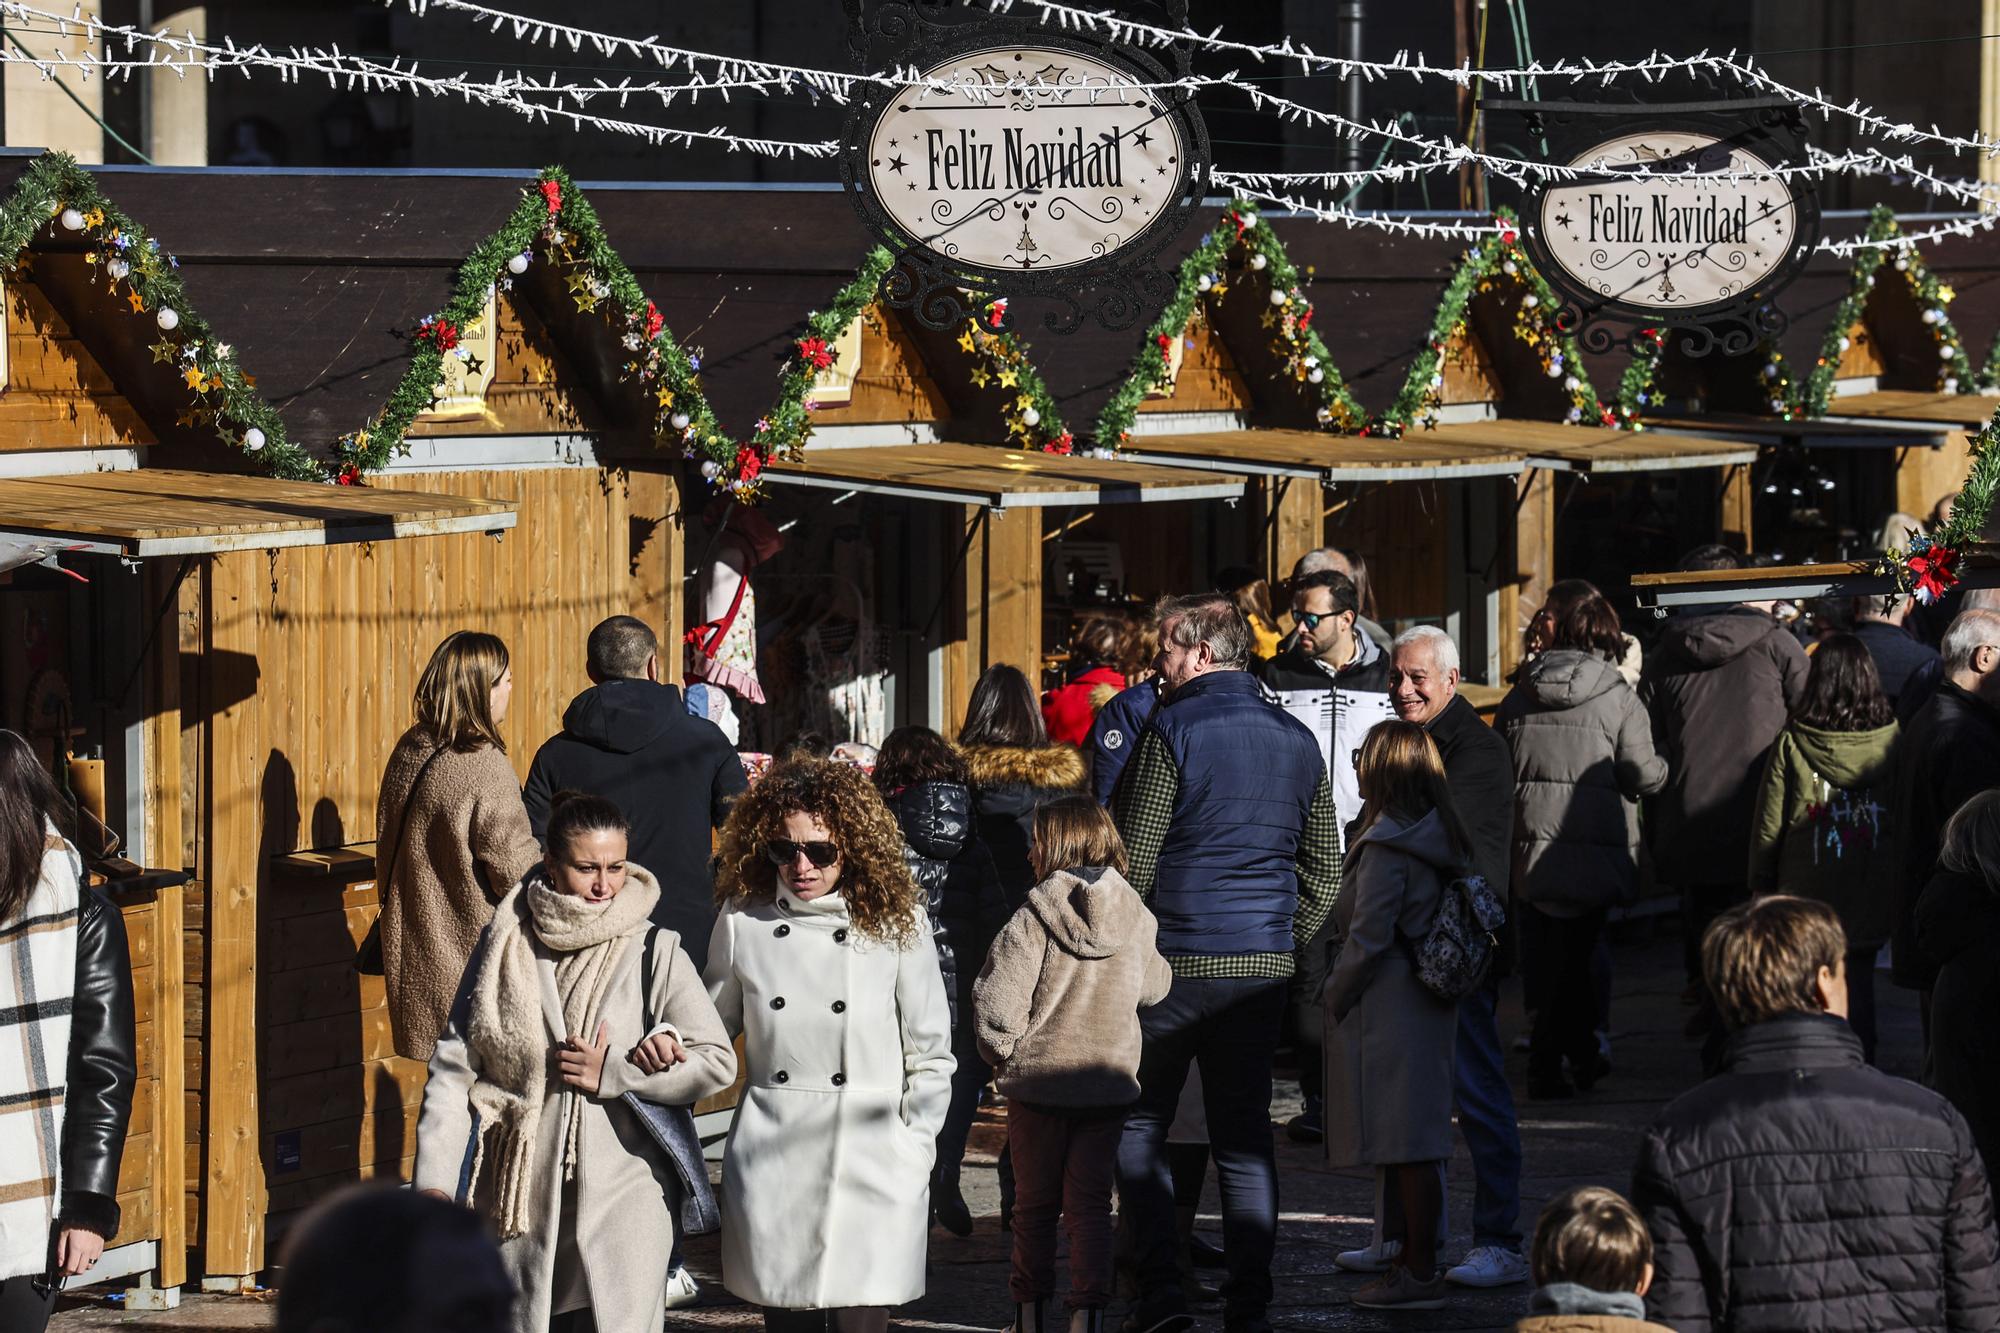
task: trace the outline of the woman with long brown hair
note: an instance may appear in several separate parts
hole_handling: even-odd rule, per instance
[[[1861,1039],[1865,1058],[1872,1062],[1876,1045],[1874,961],[1894,924],[1896,867],[1892,814],[1893,762],[1900,730],[1868,648],[1852,633],[1836,633],[1823,640],[1812,654],[1805,691],[1789,723],[1771,748],[1757,793],[1750,852],[1749,885],[1752,895],[1782,893],[1818,899],[1835,909],[1846,933],[1850,1024]]]
[[[1358,753],[1357,772],[1362,800],[1333,917],[1343,942],[1326,984],[1326,1141],[1329,1160],[1336,1166],[1370,1165],[1386,1172],[1386,1186],[1402,1203],[1403,1233],[1385,1240],[1401,1244],[1388,1272],[1353,1295],[1353,1303],[1368,1309],[1435,1309],[1443,1306],[1445,1285],[1436,1263],[1437,1230],[1443,1202],[1439,1163],[1451,1156],[1455,1009],[1418,982],[1406,941],[1419,941],[1432,925],[1448,884],[1468,872],[1471,840],[1454,807],[1439,751],[1421,724],[1386,720],[1369,731]]]
[[[975,682],[957,742],[969,770],[979,833],[992,852],[1011,911],[1023,903],[1036,882],[1029,856],[1035,809],[1056,797],[1083,789],[1088,775],[1079,749],[1051,740],[1033,688],[1019,669],[1002,663],[988,667]]]
[[[133,995],[125,931],[119,910],[85,882],[82,860],[57,827],[70,813],[30,744],[16,732],[0,730],[0,1329],[40,1333],[65,1280],[89,1273],[119,1228],[117,1183],[136,1078]]]
[[[499,729],[511,700],[512,680],[506,646],[492,634],[460,630],[439,643],[419,680],[414,699],[415,721],[399,740],[385,768],[377,809],[377,881],[381,899],[382,962],[395,1051],[406,1059],[429,1060],[475,945],[498,903],[542,857]]]
[[[905,863],[901,830],[865,775],[849,765],[798,759],[774,766],[734,807],[721,835],[715,928],[704,978],[727,1031],[743,1037],[747,1081],[724,1154],[722,1267],[725,1287],[761,1307],[771,1333],[883,1333],[889,1310],[924,1294],[930,1183],[937,1137],[952,1093],[951,1020],[922,894]]]

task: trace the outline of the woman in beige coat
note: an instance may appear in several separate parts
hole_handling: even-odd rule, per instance
[[[659,1333],[675,1232],[667,1192],[679,1190],[675,1171],[623,1098],[628,1093],[662,1105],[689,1104],[730,1084],[736,1070],[733,1048],[677,936],[649,925],[659,886],[645,869],[625,862],[628,824],[616,806],[602,798],[564,793],[551,808],[548,856],[503,900],[481,941],[431,1060],[418,1130],[416,1185],[473,1207],[494,1224],[506,1268],[519,1292],[512,1328],[537,1333],[571,1324],[605,1333]]]
[[[512,687],[506,646],[493,635],[460,630],[440,642],[418,683],[415,699],[416,723],[400,738],[385,768],[377,810],[377,855],[382,961],[395,1051],[406,1059],[429,1059],[478,936],[492,918],[494,906],[542,858],[498,727],[506,715]]]
[[[747,1079],[724,1155],[722,1266],[725,1287],[763,1309],[770,1333],[885,1333],[889,1309],[923,1295],[934,1143],[950,1100],[951,1020],[923,898],[906,865],[900,828],[860,769],[805,758],[776,766],[735,805],[722,834],[716,923],[704,977],[728,1033],[743,1035]]]
[[[1437,1309],[1443,1305],[1444,1281],[1436,1266],[1436,1239],[1443,1194],[1438,1162],[1451,1157],[1455,1010],[1416,979],[1409,945],[1422,939],[1434,921],[1446,884],[1467,872],[1471,840],[1452,804],[1441,758],[1427,732],[1415,723],[1388,720],[1371,729],[1360,748],[1357,773],[1363,804],[1332,919],[1343,940],[1325,985],[1326,1142],[1329,1159],[1336,1166],[1370,1165],[1386,1170],[1386,1187],[1401,1197],[1404,1226],[1401,1252],[1385,1275],[1354,1294],[1353,1303],[1366,1309]]]

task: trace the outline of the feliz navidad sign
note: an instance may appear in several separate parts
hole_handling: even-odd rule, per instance
[[[1735,355],[1783,329],[1785,320],[1772,301],[1809,258],[1818,232],[1818,210],[1808,182],[1784,168],[1805,158],[1790,105],[1776,98],[1683,105],[1488,102],[1489,109],[1525,111],[1531,132],[1550,136],[1553,157],[1576,174],[1539,179],[1524,214],[1523,240],[1542,273],[1565,300],[1558,325],[1578,331],[1587,350],[1607,351],[1617,339],[1606,328],[1681,330],[1683,350],[1697,356],[1716,349]],[[1559,148],[1564,137],[1582,147]]]
[[[1005,295],[1040,295],[1057,304],[1048,326],[1070,332],[1086,313],[1117,329],[1149,317],[1171,291],[1172,279],[1153,260],[1200,202],[1208,169],[1207,137],[1186,90],[1173,88],[1171,72],[1149,53],[1025,26],[1001,16],[964,24],[908,16],[874,35],[897,38],[899,66],[914,71],[905,84],[857,100],[843,145],[842,178],[861,217],[900,259],[884,280],[882,297],[933,327],[950,328]]]

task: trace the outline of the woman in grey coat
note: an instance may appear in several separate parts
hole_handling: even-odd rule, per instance
[[[1626,648],[1616,612],[1594,586],[1580,579],[1556,583],[1530,631],[1545,647],[1523,669],[1495,718],[1513,753],[1516,777],[1512,886],[1521,939],[1525,998],[1535,1017],[1530,1041],[1529,1090],[1532,1097],[1563,1097],[1595,1084],[1610,1068],[1597,1046],[1591,960],[1610,905],[1631,899],[1637,889],[1638,798],[1660,791],[1669,776],[1666,761],[1655,753],[1648,713],[1617,665]]]
[[[1442,1201],[1440,1162],[1452,1152],[1453,1054],[1458,1012],[1416,980],[1410,946],[1429,933],[1447,884],[1468,872],[1472,843],[1453,805],[1439,752],[1423,726],[1386,720],[1369,731],[1358,753],[1357,774],[1364,807],[1356,820],[1333,918],[1342,942],[1325,984],[1326,1145],[1330,1162],[1337,1166],[1371,1165],[1381,1168],[1403,1211],[1401,1251],[1386,1274],[1353,1294],[1354,1305],[1382,1309],[1438,1309],[1444,1304],[1444,1280],[1436,1265],[1436,1241]]]

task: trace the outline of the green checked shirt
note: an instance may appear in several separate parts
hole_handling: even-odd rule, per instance
[[[1113,817],[1125,844],[1128,862],[1126,879],[1143,898],[1150,899],[1156,883],[1158,859],[1171,824],[1180,788],[1180,775],[1165,740],[1149,728],[1140,738],[1113,798]],[[1296,858],[1299,898],[1293,934],[1299,948],[1314,938],[1328,918],[1340,889],[1342,868],[1339,825],[1329,781],[1322,771],[1300,842]],[[1194,978],[1289,978],[1298,970],[1294,953],[1257,953],[1228,955],[1168,954],[1175,975]]]

